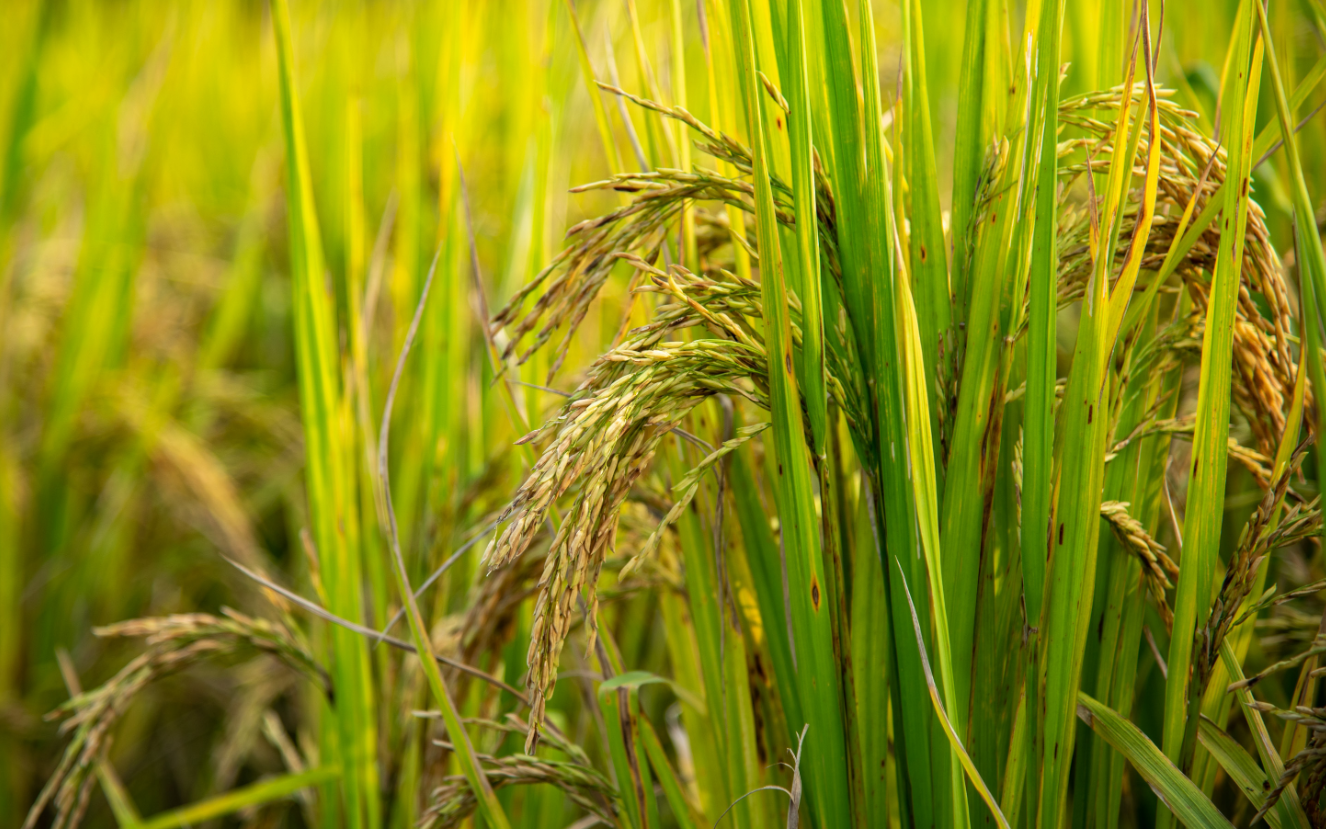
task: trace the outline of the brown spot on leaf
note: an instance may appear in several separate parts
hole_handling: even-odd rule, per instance
[[[1094,412],[1094,405],[1089,404],[1088,411],[1088,416],[1087,423],[1090,424],[1092,423]]]
[[[814,610],[818,612],[820,605],[820,591],[817,579],[812,576],[811,589],[811,597]]]
[[[1058,542],[1061,546],[1064,542],[1064,531],[1065,527],[1063,523],[1060,523],[1058,531]]]
[[[923,263],[927,261],[927,249],[923,244],[919,246],[919,252],[920,258]]]

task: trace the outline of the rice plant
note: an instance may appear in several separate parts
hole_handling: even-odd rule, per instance
[[[1326,826],[1325,570],[1320,552],[1326,260],[1320,234],[1326,11],[1321,4],[1230,0],[1201,9],[1158,0],[1008,3],[991,0],[661,0],[371,4],[57,3],[20,2],[4,41],[0,193],[0,758],[0,809],[26,827],[328,826],[376,827],[1117,827]]]

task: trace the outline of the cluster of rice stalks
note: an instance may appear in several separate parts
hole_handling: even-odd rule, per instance
[[[1222,827],[1264,820],[1278,828],[1324,825],[1326,781],[1320,483],[1326,460],[1321,318],[1326,264],[1310,182],[1321,164],[1309,111],[1326,62],[1299,76],[1300,30],[1326,37],[1326,16],[1243,1],[1209,14],[1152,3],[1055,3],[702,0],[698,3],[428,4],[313,12],[273,0],[269,11],[213,13],[270,46],[266,85],[232,112],[275,112],[219,291],[195,290],[159,250],[197,230],[188,217],[160,238],[167,180],[199,159],[159,160],[152,107],[183,108],[203,84],[173,68],[182,44],[208,43],[209,14],[191,9],[124,25],[155,45],[138,50],[101,171],[77,257],[41,221],[41,192],[58,201],[61,109],[38,105],[39,76],[90,35],[40,3],[26,12],[0,196],[0,248],[8,258],[0,314],[19,333],[1,350],[0,463],[0,689],[7,712],[0,748],[42,761],[45,787],[11,773],[0,793],[33,826],[90,823],[159,829],[223,819],[246,825],[567,827]],[[189,675],[217,678],[205,772],[182,792],[134,770],[132,750]],[[144,640],[139,652],[48,658],[75,630],[57,609],[73,596],[85,619],[143,616],[96,632]],[[137,602],[113,599],[131,561],[168,586]],[[202,615],[222,579],[247,611]],[[198,582],[171,572],[183,550],[213,565]],[[21,649],[5,624],[26,619],[35,600],[42,623]],[[15,391],[50,370],[54,379],[38,402]],[[65,743],[32,722],[50,709]],[[283,223],[274,160],[285,157]],[[111,677],[85,693],[78,673]],[[1179,71],[1200,57],[1222,72]]]

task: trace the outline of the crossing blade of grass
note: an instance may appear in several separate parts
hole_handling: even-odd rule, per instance
[[[1254,126],[1262,58],[1262,42],[1255,37],[1253,2],[1242,3],[1233,49],[1234,72],[1225,98],[1223,143],[1228,149],[1226,181],[1235,183],[1224,195],[1218,252],[1202,344],[1201,374],[1191,459],[1183,560],[1176,595],[1173,630],[1168,655],[1169,674],[1166,687],[1163,744],[1167,758],[1188,769],[1196,739],[1197,711],[1189,696],[1194,632],[1204,623],[1211,599],[1219,550],[1225,491],[1229,425],[1233,329],[1248,212]]]
[[[925,558],[935,630],[932,638],[947,701],[942,723],[951,743],[958,738],[951,723],[963,721],[958,715],[961,704],[955,681],[941,546],[936,478],[936,464],[931,436],[924,356],[911,285],[897,226],[886,217],[887,231],[895,242],[898,258],[895,279],[894,305],[901,319],[899,347],[905,386],[906,417],[908,426],[907,444],[918,535]],[[950,753],[950,794],[956,825],[965,825],[968,809],[962,769],[979,777],[959,741]],[[921,653],[922,661],[933,701],[938,702],[926,655]],[[999,811],[982,783],[976,786],[993,810]],[[913,623],[920,627],[912,605]]]
[[[1199,739],[1202,745],[1244,794],[1252,805],[1260,811],[1264,803],[1266,793],[1272,786],[1264,771],[1239,743],[1225,731],[1204,716],[1199,725]],[[1273,811],[1266,814],[1267,822],[1275,829],[1283,829],[1279,811]]]
[[[937,689],[924,648],[924,642],[914,603],[906,586],[904,575],[895,558],[895,565],[900,578],[903,578],[913,627],[931,699],[952,748],[953,754],[959,759],[962,769],[990,810],[998,826],[1008,829],[1009,824],[1000,809],[998,803],[969,757],[945,712],[946,708]],[[961,805],[965,806],[965,797]]]
[[[418,607],[403,557],[390,490],[388,464],[392,408],[407,359],[425,309],[441,253],[439,249],[428,272],[414,315],[408,328],[388,391],[381,423],[378,444],[378,474],[384,485],[384,497],[387,515],[388,533],[395,576],[420,662],[429,687],[440,707],[447,732],[464,775],[478,801],[480,813],[494,829],[510,829],[510,824],[479,761],[466,730],[432,653],[431,638]]]
[[[417,60],[408,46],[399,46],[396,58],[396,155],[395,188],[397,208],[394,225],[395,236],[390,269],[386,279],[392,319],[389,353],[398,352],[418,301],[421,288],[421,242],[432,248],[432,238],[425,243],[423,211],[423,182],[419,162],[423,137],[420,123]],[[414,550],[419,511],[425,507],[428,452],[403,452],[395,460],[395,480],[382,482],[393,489],[403,549]],[[428,352],[404,378],[397,410],[396,431],[405,433],[403,443],[422,446],[429,445],[430,432],[437,418],[427,416],[421,396],[427,386],[427,377],[435,372],[431,363],[444,356],[435,352]],[[419,409],[422,417],[408,415]]]
[[[226,559],[231,565],[258,584],[287,599],[311,613],[335,625],[376,642],[382,642],[407,653],[418,654],[418,649],[411,644],[335,615],[314,602],[273,582],[262,575],[247,568],[237,561]],[[528,698],[518,690],[492,676],[462,662],[435,653],[433,658],[438,662],[479,679],[510,694],[524,704],[529,705]]]
[[[346,106],[345,150],[346,198],[346,272],[344,282],[344,305],[347,315],[347,358],[344,362],[344,385],[354,411],[354,424],[350,462],[358,487],[358,499],[363,549],[375,549],[381,537],[380,532],[383,511],[380,507],[381,484],[376,475],[372,416],[373,388],[369,372],[369,334],[372,326],[365,316],[366,280],[369,266],[363,196],[362,101],[356,99]],[[389,599],[389,577],[384,563],[378,556],[369,556],[364,563],[370,586],[369,594],[373,625],[381,625]],[[389,230],[395,223],[396,198],[389,197],[382,228],[374,246],[374,264],[380,267]],[[386,670],[386,662],[378,661],[378,670]],[[437,418],[425,418],[428,423],[435,423]]]
[[[330,783],[342,777],[338,766],[316,768],[302,772],[264,780],[182,808],[154,816],[137,825],[137,829],[174,829],[191,826],[289,797],[304,789]]]
[[[1229,822],[1191,780],[1186,777],[1135,725],[1086,694],[1079,691],[1077,716],[1125,757],[1139,774],[1154,790],[1171,813],[1190,829],[1232,828],[1233,824]]]
[[[1273,743],[1260,711],[1255,706],[1251,690],[1242,684],[1245,680],[1242,669],[1237,661],[1230,642],[1227,638],[1220,645],[1220,658],[1234,684],[1230,685],[1242,707],[1246,722],[1252,732],[1255,747],[1268,780],[1280,781],[1286,768]],[[1295,787],[1291,784],[1284,791],[1274,807],[1285,829],[1306,829],[1309,824]],[[1267,807],[1264,802],[1259,809],[1259,814],[1263,813]]]
[[[1267,123],[1257,137],[1253,154],[1255,160],[1254,169],[1283,146],[1285,135],[1290,134],[1287,125],[1292,119],[1282,119],[1278,119]],[[1302,78],[1287,104],[1287,111],[1291,114],[1297,111],[1326,76],[1326,54],[1323,54]],[[1319,110],[1320,106],[1295,125],[1291,133],[1296,135]],[[1279,105],[1277,101],[1277,116],[1279,115]],[[1283,81],[1282,92],[1277,94],[1277,98],[1283,94]]]
[[[1018,701],[1010,734],[1008,751],[1004,767],[1004,777],[999,798],[1000,808],[1012,826],[1019,826],[1023,824],[1021,810],[1025,802],[1036,802],[1027,796],[1027,780],[1036,778],[1026,767],[1028,759],[1032,756],[1029,739],[1025,733],[1028,726],[1028,718],[1026,712],[1027,704],[1025,692]]]
[[[99,764],[96,772],[98,779],[118,826],[122,829],[140,829],[142,821],[128,792],[110,767],[104,761]]]
[[[291,256],[296,354],[307,459],[307,491],[314,538],[323,560],[319,563],[330,611],[357,624],[363,617],[360,595],[362,568],[350,524],[357,522],[349,489],[353,482],[352,465],[345,442],[347,422],[338,384],[339,361],[334,308],[325,288],[325,267],[296,85],[289,9],[286,0],[272,0],[272,20],[276,36],[287,169],[287,205]],[[363,639],[338,627],[331,632],[334,658],[334,680],[338,693],[332,725],[338,742],[328,753],[342,763],[346,817],[351,827],[374,827],[380,824],[371,666]]]

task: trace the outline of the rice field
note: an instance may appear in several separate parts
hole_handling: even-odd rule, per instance
[[[0,824],[26,829],[224,827],[619,829],[1009,827],[1074,829],[1326,826],[1326,562],[1321,554],[1326,304],[1326,4],[1319,0],[472,0],[10,0],[0,31]]]

